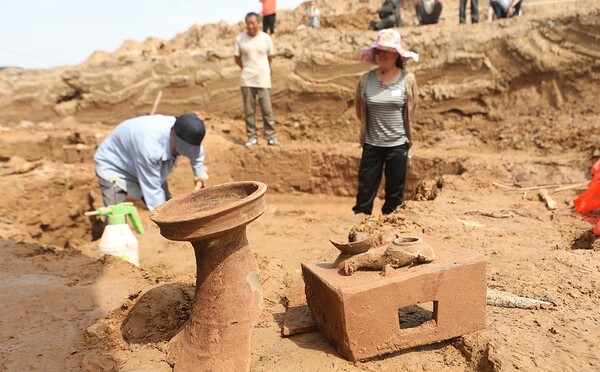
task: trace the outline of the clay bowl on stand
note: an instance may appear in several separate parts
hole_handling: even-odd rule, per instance
[[[160,228],[161,234],[168,239],[191,242],[195,252],[197,273],[195,297],[188,320],[180,332],[169,342],[168,359],[176,371],[208,370],[223,371],[248,371],[251,363],[250,340],[253,328],[260,314],[262,305],[262,293],[258,279],[258,266],[247,241],[246,226],[265,212],[266,204],[263,198],[268,186],[259,182],[238,182],[219,185],[198,190],[170,200],[154,210],[150,217]]]

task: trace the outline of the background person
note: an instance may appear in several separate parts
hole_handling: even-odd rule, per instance
[[[381,21],[371,21],[369,25],[369,29],[378,31],[384,29],[403,26],[403,22],[401,18],[400,11],[401,3],[400,5],[400,0],[385,0],[381,7],[376,11],[380,20]]]
[[[310,28],[310,27],[315,28],[320,28],[320,11],[318,7],[317,2],[316,0],[311,0],[309,6],[306,11],[304,16],[308,19],[307,20],[306,26]]]
[[[359,53],[359,60],[375,63],[378,67],[362,75],[359,79],[356,91],[355,102],[356,113],[361,122],[360,140],[363,150],[360,162],[356,203],[352,210],[356,213],[371,214],[374,202],[383,173],[385,173],[385,202],[382,208],[383,215],[392,213],[403,201],[403,195],[407,172],[408,152],[412,143],[410,126],[417,105],[418,91],[414,74],[407,72],[404,67],[404,62],[410,59],[418,61],[419,55],[402,48],[400,34],[394,30],[388,29],[380,31],[375,42],[370,46]]]
[[[415,6],[416,14],[420,25],[437,24],[439,21],[443,6],[441,2],[437,0],[420,0]]]
[[[404,25],[403,21],[401,17],[401,8],[402,4],[401,0],[391,0],[392,2],[395,6],[395,15],[394,13],[395,19],[395,27],[401,27]]]
[[[478,23],[479,14],[478,13],[478,0],[470,0],[470,7],[471,23],[474,24]],[[460,24],[466,24],[466,8],[467,0],[458,0],[460,1],[459,6],[459,20]]]
[[[276,0],[258,0],[262,3],[263,31],[266,33],[269,29],[270,34],[274,34],[275,25],[276,19]]]
[[[195,177],[196,189],[204,187],[204,182],[209,179],[204,166],[205,153],[201,144],[206,132],[203,121],[194,114],[185,114],[178,117],[161,115],[152,115],[136,117],[121,122],[100,145],[94,156],[96,172],[105,206],[117,204],[125,201],[128,194],[145,202],[149,210],[152,210],[172,197],[168,189],[167,178],[173,169],[180,154],[189,157]],[[116,177],[116,188],[113,187],[111,180]]]
[[[497,19],[505,18],[509,18],[520,15],[522,3],[522,0],[492,0],[491,4]]]
[[[245,16],[246,31],[237,36],[234,45],[234,55],[235,63],[242,69],[240,82],[243,99],[247,139],[246,147],[250,148],[258,144],[255,115],[257,97],[260,106],[263,119],[264,132],[268,145],[275,146],[279,145],[275,131],[271,101],[271,71],[270,66],[275,50],[271,37],[258,29],[258,14],[251,12]]]

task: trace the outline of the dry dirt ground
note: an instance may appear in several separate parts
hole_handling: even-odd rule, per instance
[[[170,371],[164,347],[187,319],[194,291],[195,271],[192,246],[163,239],[142,205],[138,203],[146,231],[140,238],[140,267],[97,253],[98,226],[82,212],[101,206],[91,155],[119,118],[147,112],[157,88],[165,90],[163,111],[173,114],[198,104],[210,129],[206,144],[211,184],[241,180],[256,180],[268,183],[267,212],[248,227],[248,238],[260,266],[265,307],[253,333],[252,370],[260,371],[535,370],[562,371],[600,371],[600,253],[587,223],[573,211],[572,201],[585,187],[591,165],[600,155],[600,107],[600,10],[597,2],[557,3],[551,7],[531,2],[521,19],[461,27],[453,23],[456,6],[447,5],[441,25],[421,28],[410,26],[400,31],[424,59],[414,68],[420,87],[421,104],[416,121],[416,142],[406,205],[389,216],[362,217],[351,214],[360,150],[355,142],[359,126],[352,113],[352,94],[357,75],[369,68],[352,61],[351,55],[375,36],[357,29],[376,2],[349,1],[346,8],[324,1],[323,7],[331,12],[323,30],[296,36],[291,32],[297,13],[290,13],[277,41],[283,56],[275,65],[274,103],[283,146],[244,150],[239,92],[228,48],[203,44],[214,32],[237,33],[240,25],[205,27],[205,40],[196,26],[169,42],[150,40],[140,46],[127,44],[115,54],[97,54],[83,65],[46,71],[4,70],[0,75],[0,236],[0,370]],[[487,307],[487,329],[451,340],[353,364],[340,357],[320,332],[281,338],[286,296],[301,282],[300,262],[333,261],[338,253],[327,239],[343,240],[354,225],[369,226],[391,225],[400,232],[424,233],[486,256],[488,287],[555,303],[551,309],[529,310]],[[190,166],[182,160],[169,179],[176,196],[192,190]],[[558,208],[550,211],[538,197],[539,185],[545,186]],[[187,67],[206,61],[207,70],[196,67],[189,83],[184,76]],[[203,52],[190,61],[181,56],[187,51]],[[497,218],[502,211],[509,211],[509,218]],[[156,62],[150,70],[144,58]],[[589,7],[578,11],[576,4]]]

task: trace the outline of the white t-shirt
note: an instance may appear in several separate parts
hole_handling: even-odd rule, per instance
[[[319,8],[315,8],[314,13],[316,17],[320,17],[320,12]],[[305,14],[306,16],[310,17],[310,12],[311,14],[310,7],[306,9]]]
[[[433,11],[436,1],[437,0],[423,0],[423,4],[425,11],[427,14],[431,14]]]
[[[240,85],[244,87],[271,88],[271,80],[270,76],[271,72],[268,57],[274,55],[275,49],[271,37],[265,32],[259,31],[256,36],[251,37],[245,32],[241,34],[236,38],[234,48],[234,56],[241,57],[243,67],[241,74]]]
[[[499,3],[505,11],[508,11],[508,9],[512,3],[512,0],[494,0]]]

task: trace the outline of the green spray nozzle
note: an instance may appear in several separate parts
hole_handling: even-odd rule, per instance
[[[110,225],[126,224],[126,215],[130,218],[132,224],[135,231],[142,235],[144,231],[137,209],[131,202],[125,202],[100,208],[95,211],[85,212],[85,216],[107,216],[107,224]]]

